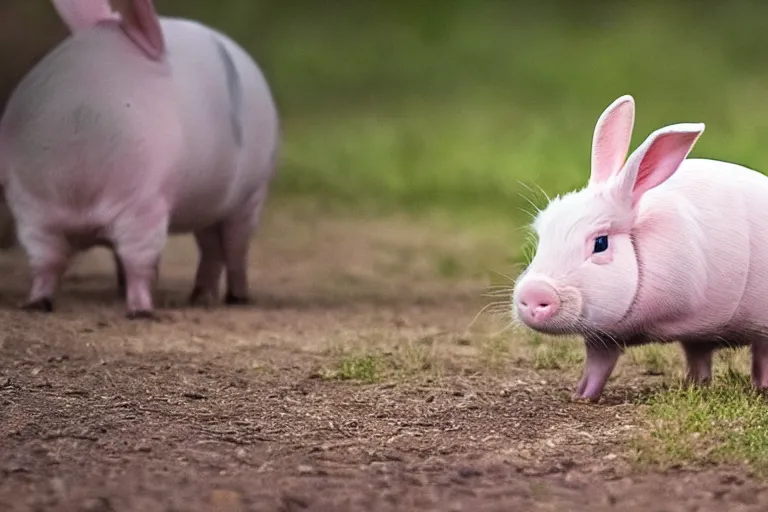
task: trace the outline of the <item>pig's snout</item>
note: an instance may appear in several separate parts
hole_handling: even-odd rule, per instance
[[[525,323],[534,328],[542,325],[555,316],[560,306],[560,302],[557,294],[554,288],[542,280],[535,279],[523,282],[517,291],[516,296],[516,307],[520,317]]]

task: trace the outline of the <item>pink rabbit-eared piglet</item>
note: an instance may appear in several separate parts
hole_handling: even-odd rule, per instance
[[[740,165],[715,160],[686,158],[705,129],[702,123],[673,124],[654,131],[627,159],[634,122],[635,102],[628,94],[615,100],[599,117],[593,137],[590,178],[585,188],[554,198],[536,217],[532,225],[539,238],[534,258],[516,281],[512,299],[512,316],[536,332],[558,335],[583,335],[586,348],[585,368],[573,398],[598,401],[618,359],[625,347],[651,342],[680,342],[686,356],[688,381],[701,385],[711,380],[713,351],[719,347],[751,345],[752,355],[752,381],[758,389],[768,388],[768,221],[763,213],[768,202],[768,177]]]
[[[228,36],[193,20],[158,16],[152,0],[123,0],[121,12],[114,11],[107,0],[52,0],[53,6],[72,33],[36,64],[14,89],[0,123],[0,181],[4,202],[0,202],[0,249],[7,249],[17,240],[27,255],[33,278],[24,309],[52,311],[54,294],[74,254],[98,245],[113,250],[121,293],[125,298],[130,318],[153,317],[152,291],[162,251],[170,234],[194,233],[200,257],[190,303],[218,301],[221,277],[225,275],[227,305],[249,304],[247,269],[250,237],[255,230],[274,174],[280,141],[278,113],[265,77],[248,53]]]

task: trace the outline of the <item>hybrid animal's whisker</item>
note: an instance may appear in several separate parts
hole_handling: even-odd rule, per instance
[[[469,324],[466,329],[468,331],[471,329],[480,317],[480,316],[489,311],[493,311],[493,308],[498,308],[502,307],[508,303],[504,301],[496,301],[498,302],[493,302],[486,305],[477,313]]]
[[[551,198],[547,193],[538,183],[534,183],[534,184],[538,189],[543,194],[547,201],[547,203],[551,203],[552,199]]]
[[[531,216],[533,220],[537,217],[540,212],[540,210],[536,204],[532,202],[529,198],[520,193],[517,194],[530,205],[534,210],[534,211]]]
[[[487,289],[492,290],[499,290],[510,291],[514,290],[514,286],[509,284],[499,284],[495,285],[490,285],[486,287]]]
[[[533,190],[529,185],[525,183],[520,180],[516,180],[518,184],[525,188],[527,190],[534,196],[536,196],[536,191]],[[546,192],[537,184],[535,184],[538,189],[542,194],[547,201],[547,202],[551,202],[551,200]],[[533,206],[537,209],[538,212],[542,209],[535,205]]]
[[[512,290],[497,290],[495,291],[491,291],[481,295],[484,297],[491,298],[495,298],[510,297],[512,293]]]
[[[499,271],[498,271],[491,269],[490,271],[498,275],[499,276],[504,278],[508,280],[512,283],[514,283],[516,280],[508,275]]]
[[[516,329],[518,327],[512,322],[507,322],[500,330],[494,331],[486,334],[487,337],[492,338],[496,337],[501,335],[507,331],[512,329]]]
[[[519,210],[527,215],[531,220],[531,221],[535,220],[536,216],[537,215],[529,211],[523,207],[518,207],[518,211]]]

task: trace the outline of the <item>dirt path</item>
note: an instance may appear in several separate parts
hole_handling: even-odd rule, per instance
[[[649,511],[766,510],[768,488],[737,469],[711,468],[694,472],[638,473],[627,463],[625,442],[638,427],[635,400],[653,381],[627,373],[612,383],[605,403],[593,407],[568,402],[574,374],[535,370],[511,356],[498,358],[479,337],[466,336],[466,326],[482,305],[483,282],[476,269],[498,263],[475,241],[395,222],[313,220],[310,216],[273,214],[255,242],[253,283],[258,305],[249,308],[204,310],[181,307],[190,287],[196,257],[190,239],[173,240],[164,258],[159,294],[163,318],[159,323],[125,321],[108,256],[94,253],[79,263],[66,281],[54,315],[21,314],[12,307],[24,297],[26,280],[18,254],[0,259],[4,279],[0,307],[0,510],[6,511],[349,511],[600,510]],[[392,362],[389,372],[367,384],[335,379],[333,371],[348,354],[372,348]]]

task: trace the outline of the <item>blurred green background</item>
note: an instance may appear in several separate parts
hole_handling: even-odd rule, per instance
[[[730,160],[764,171],[768,165],[768,2],[739,0],[653,1],[635,2],[571,0],[530,2],[466,0],[337,1],[325,3],[314,0],[158,0],[155,5],[162,14],[194,17],[224,31],[246,47],[263,67],[283,115],[284,146],[273,198],[304,197],[328,208],[359,212],[446,212],[460,216],[480,211],[522,222],[525,197],[533,197],[526,187],[540,186],[551,195],[582,185],[587,180],[591,134],[598,115],[617,95],[634,94],[638,108],[633,147],[659,125],[684,121],[703,121],[708,127],[692,155]],[[66,34],[47,0],[3,0],[0,9],[0,47],[3,69],[0,91],[3,102],[24,71]]]

